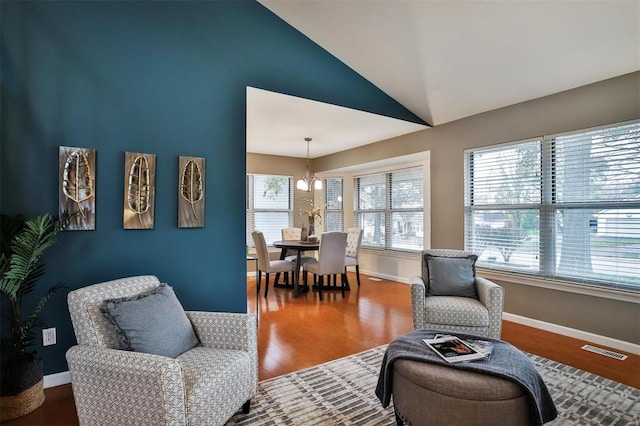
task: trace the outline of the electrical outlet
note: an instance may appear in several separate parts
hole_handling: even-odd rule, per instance
[[[56,329],[54,326],[53,328],[43,329],[42,328],[42,332],[43,346],[55,345],[56,343]]]

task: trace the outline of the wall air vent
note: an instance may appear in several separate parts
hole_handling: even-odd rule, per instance
[[[624,360],[629,356],[615,352],[597,347],[590,345],[585,345],[580,349],[582,349],[609,357],[620,360]]]

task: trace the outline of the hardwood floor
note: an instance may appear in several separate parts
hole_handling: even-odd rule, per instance
[[[411,311],[409,285],[385,280],[375,281],[361,274],[362,287],[357,286],[354,273],[349,273],[352,288],[343,299],[339,291],[324,292],[324,301],[319,301],[316,293],[310,292],[294,299],[290,290],[269,288],[269,298],[264,299],[264,283],[257,305],[259,312],[259,378],[262,380],[302,369],[388,343],[396,337],[413,329]],[[524,351],[555,360],[640,389],[640,357],[629,353],[627,360],[621,361],[579,349],[586,342],[504,321],[502,338]],[[44,390],[47,397],[43,406],[27,416],[5,423],[12,426],[78,425],[70,384]],[[248,312],[256,313],[256,296],[255,279],[249,278],[247,282]]]

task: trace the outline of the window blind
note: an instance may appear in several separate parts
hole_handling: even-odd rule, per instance
[[[547,136],[536,140],[473,150],[465,152],[465,247],[479,255],[479,266],[530,273],[582,283],[609,286],[622,289],[640,290],[640,122],[634,122],[583,131]]]
[[[292,226],[293,203],[292,184],[293,178],[288,176],[266,175],[247,175],[247,245],[253,247],[253,240],[251,234],[252,230],[262,230],[268,245],[281,238],[281,229]]]
[[[465,156],[465,182],[465,204],[467,208],[465,232],[466,249],[479,254],[481,263],[498,265],[503,269],[539,272],[539,207],[542,197],[540,139],[511,145],[494,147],[472,151]]]
[[[362,246],[401,250],[418,251],[423,249],[424,229],[423,171],[422,167],[413,167],[386,172],[356,177],[354,184],[356,190],[354,196],[356,226],[363,228]]]
[[[586,282],[597,281],[620,287],[630,285],[640,289],[640,122],[618,126],[596,129],[591,131],[550,137],[546,144],[546,155],[552,159],[555,172],[552,179],[551,196],[554,202],[555,242],[554,275]]]
[[[337,231],[344,231],[343,216],[343,180],[340,178],[327,178],[324,185],[325,191],[325,203],[324,226],[324,232]]]

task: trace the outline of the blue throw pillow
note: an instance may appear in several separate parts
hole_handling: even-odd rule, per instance
[[[477,299],[477,292],[475,284],[475,263],[477,259],[477,255],[471,255],[464,257],[441,257],[426,254],[426,265],[429,290],[429,295],[436,296],[457,296],[475,298]]]
[[[129,350],[171,357],[175,357],[199,344],[193,328],[172,288],[165,284],[161,284],[158,288],[148,293],[142,294],[133,298],[123,298],[104,301],[101,310],[116,328],[123,341],[125,347]]]

